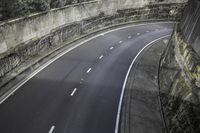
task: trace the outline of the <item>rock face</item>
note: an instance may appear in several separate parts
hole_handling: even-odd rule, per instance
[[[164,111],[166,118],[166,122],[169,128],[169,133],[199,133],[200,129],[199,125],[200,121],[199,114],[200,116],[200,111],[199,107],[200,103],[200,60],[199,51],[200,47],[199,42],[200,44],[199,36],[200,26],[199,19],[200,21],[199,13],[200,15],[199,1],[195,0],[190,0],[185,10],[185,14],[180,24],[177,25],[171,40],[169,44],[167,49],[163,55],[163,58],[161,62],[160,73],[160,87],[163,98]]]

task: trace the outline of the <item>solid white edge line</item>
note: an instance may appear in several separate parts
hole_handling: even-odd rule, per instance
[[[101,36],[101,34],[105,34],[104,35],[118,30],[125,29],[131,27],[135,27],[147,25],[152,24],[150,25],[161,24],[173,24],[176,22],[169,21],[167,22],[158,22],[150,23],[136,24],[125,26],[118,28],[108,31],[101,33],[88,39],[87,39],[84,41],[75,45],[63,52],[62,52],[59,54],[54,58],[47,62],[43,65],[41,66],[35,71],[20,82],[13,87],[12,87],[11,91],[6,92],[5,94],[6,96],[0,101],[0,105],[1,104],[7,99],[22,86],[28,81],[36,75],[45,68],[61,57],[67,53],[82,45],[87,42]]]
[[[123,99],[126,85],[130,72],[135,62],[138,57],[143,51],[143,50],[152,44],[162,39],[171,36],[169,35],[165,35],[167,36],[163,36],[159,38],[154,40],[143,47],[135,57],[132,62],[129,68],[125,78],[121,94],[119,103],[117,115],[115,129],[115,133],[119,133],[119,125],[121,112],[122,110],[121,111]]]
[[[55,126],[52,126],[49,132],[49,133],[53,133],[53,132],[55,128]]]
[[[74,89],[70,96],[73,96],[77,90],[77,88],[74,88]]]

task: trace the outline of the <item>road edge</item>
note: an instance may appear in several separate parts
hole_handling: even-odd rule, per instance
[[[108,31],[101,30],[97,31],[96,32],[99,33],[95,35],[85,40],[74,45],[73,45],[60,53],[56,56],[52,58],[47,62],[46,62],[34,70],[30,75],[26,76],[27,77],[21,80],[21,81],[17,83],[8,90],[3,94],[0,97],[0,104],[1,104],[5,101],[12,95],[22,86],[27,82],[41,71],[58,59],[69,52],[82,45],[87,42],[96,38],[100,36],[102,36],[102,34],[106,34],[119,30],[131,27],[141,26],[151,24],[163,24],[170,23],[174,23],[176,22],[168,21],[166,22],[160,21],[156,22],[145,22],[140,24],[136,23],[131,23],[133,24],[127,25],[121,24],[121,27],[115,28],[114,29],[110,29],[111,27],[107,27]],[[112,27],[117,27],[118,26],[114,26]],[[95,32],[93,33],[95,34]]]
[[[158,41],[167,37],[172,36],[168,34],[168,35],[163,36],[156,39],[152,41],[143,47],[138,53],[133,60],[127,72],[124,82],[121,93],[120,100],[119,102],[117,115],[115,127],[115,133],[119,133],[120,124],[120,120],[122,108],[122,106],[124,95],[127,82],[129,76],[134,64],[137,59],[141,54],[144,50],[154,43]]]

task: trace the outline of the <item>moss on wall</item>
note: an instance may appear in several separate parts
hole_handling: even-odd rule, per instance
[[[170,43],[167,50],[166,50],[162,60],[160,71],[160,85],[162,96],[162,100],[165,117],[169,133],[200,133],[200,107],[199,109],[200,102],[200,98],[199,94],[200,90],[199,86],[200,82],[199,78],[200,76],[199,70],[200,66],[199,67],[200,58],[193,48],[185,41],[181,33],[178,24],[176,27]]]
[[[200,116],[199,118],[200,111],[199,104],[194,104],[190,102],[185,101],[180,97],[174,97],[167,95],[167,96],[165,95],[166,102],[165,100],[164,105],[166,107],[164,111],[165,111],[166,120],[168,127],[169,133],[199,133],[200,131],[200,124],[199,126],[200,120]]]

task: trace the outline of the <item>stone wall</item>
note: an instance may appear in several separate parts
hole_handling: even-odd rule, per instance
[[[158,2],[149,4],[142,7],[136,8],[126,8],[128,9],[119,8],[115,5],[116,1],[110,1],[111,6],[107,6],[106,1],[94,1],[77,4],[49,11],[31,15],[31,16],[14,20],[0,24],[0,81],[3,81],[4,76],[10,72],[14,69],[20,67],[21,64],[27,61],[29,61],[42,54],[64,46],[70,42],[78,39],[92,32],[97,31],[105,27],[121,24],[129,22],[144,21],[151,21],[170,20],[174,21],[179,20],[182,14],[185,4],[184,2],[180,3],[160,3]],[[171,10],[174,12],[170,14]],[[122,7],[125,5],[121,5]]]
[[[194,40],[198,41],[199,35],[199,23],[196,23],[199,21],[199,17],[194,17],[198,11],[195,7],[200,5],[194,3],[199,2],[200,1],[192,0],[187,6],[184,17],[180,24],[177,24],[176,29],[175,27],[174,33],[168,47],[165,52],[161,61],[159,75],[160,91],[162,95],[162,100],[165,117],[167,126],[170,133],[200,133],[200,127],[199,125],[200,121],[199,114],[200,116],[200,111],[199,107],[200,103],[200,58],[198,50],[199,45],[194,45]],[[200,43],[200,41],[195,43]]]

